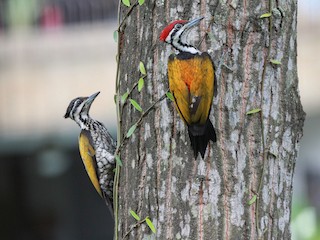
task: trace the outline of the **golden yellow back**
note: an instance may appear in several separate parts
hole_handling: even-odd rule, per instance
[[[188,125],[197,124],[204,125],[207,121],[211,106],[214,92],[214,70],[212,61],[210,57],[207,53],[203,53],[200,55],[194,55],[191,57],[185,57],[177,55],[170,56],[168,64],[168,69],[169,87],[175,99],[176,106],[181,116]]]
[[[100,187],[95,158],[95,152],[94,147],[90,144],[90,140],[88,135],[83,131],[81,131],[79,138],[79,148],[81,157],[86,170],[89,177],[91,181],[98,193],[102,196],[102,192]]]

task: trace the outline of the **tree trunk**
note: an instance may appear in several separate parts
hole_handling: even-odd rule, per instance
[[[209,144],[205,158],[194,160],[186,127],[169,99],[165,99],[157,104],[143,119],[141,123],[121,149],[121,158],[123,165],[120,172],[119,193],[119,218],[118,227],[119,239],[179,239],[291,239],[290,226],[293,173],[305,115],[301,106],[298,89],[296,36],[297,26],[297,1],[262,1],[258,0],[244,1],[231,0],[225,1],[172,1],[166,0],[160,1],[148,0],[141,6],[136,4],[122,26],[120,35],[120,95],[132,88],[141,76],[139,69],[140,60],[145,64],[147,73],[144,87],[140,93],[135,88],[129,97],[136,100],[145,111],[168,90],[167,69],[168,56],[174,51],[170,46],[158,40],[161,30],[170,22],[177,19],[189,20],[201,16],[205,17],[199,27],[190,34],[191,43],[197,45],[204,34],[205,38],[200,47],[200,51],[207,51],[211,56],[216,67],[216,76],[217,92],[214,99],[210,118],[216,130],[218,142]],[[121,131],[124,135],[142,114],[127,102],[123,107]],[[149,216],[157,230],[153,234],[145,223],[139,224],[129,213],[130,209],[134,211],[142,218]],[[121,5],[122,19],[127,13],[129,8]],[[260,17],[263,13],[272,12],[271,17]],[[246,112],[261,108],[260,112],[250,114]]]

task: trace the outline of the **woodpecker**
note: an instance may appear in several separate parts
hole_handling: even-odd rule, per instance
[[[105,199],[106,203],[113,217],[113,187],[115,163],[114,154],[116,147],[116,143],[103,124],[93,119],[89,116],[89,112],[91,105],[100,92],[98,92],[88,97],[80,97],[73,99],[70,103],[64,116],[64,118],[69,118],[75,121],[80,126],[81,130],[79,138],[79,148],[81,157],[87,173],[94,187],[101,197]]]
[[[170,44],[176,51],[176,53],[170,54],[168,62],[168,77],[170,90],[174,97],[175,106],[184,122],[186,123],[192,148],[196,159],[199,152],[204,159],[204,157],[209,140],[216,142],[216,134],[213,126],[209,118],[214,92],[214,68],[212,60],[210,56],[207,52],[202,52],[192,45],[187,42],[187,38],[189,31],[201,21],[203,17],[189,21],[183,20],[176,20],[164,28],[160,35],[160,40]]]

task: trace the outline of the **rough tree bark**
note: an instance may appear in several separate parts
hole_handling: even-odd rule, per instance
[[[218,71],[216,80],[218,91],[214,99],[210,118],[217,132],[217,143],[210,144],[204,160],[194,160],[186,128],[175,110],[171,101],[166,99],[157,104],[154,110],[149,113],[123,147],[121,151],[123,166],[120,173],[119,192],[119,220],[118,224],[119,240],[123,237],[137,221],[128,212],[133,209],[140,217],[149,216],[158,231],[154,235],[145,224],[137,225],[124,239],[290,239],[290,223],[293,173],[305,115],[301,106],[298,89],[296,36],[297,26],[297,1],[223,0],[192,1],[148,0],[142,6],[136,5],[122,27],[120,35],[120,94],[126,93],[140,77],[138,65],[140,60],[145,63],[147,74],[144,87],[141,92],[133,91],[131,97],[140,103],[141,107],[145,110],[164,94],[168,88],[167,73],[167,59],[173,51],[171,47],[159,42],[159,33],[170,21],[178,19],[191,19],[201,16],[205,17],[200,26],[190,34],[193,43],[197,44],[207,30],[206,37],[199,49],[210,53]],[[122,122],[122,133],[126,133],[133,123],[137,121],[141,115],[132,105],[126,104],[123,109]],[[249,110],[262,108],[261,112],[248,115]],[[121,15],[125,16],[129,8],[121,6]],[[260,18],[261,14],[272,12],[272,17]],[[269,60],[276,60],[273,64]]]

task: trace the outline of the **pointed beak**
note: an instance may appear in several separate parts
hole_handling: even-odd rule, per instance
[[[95,93],[88,97],[85,101],[85,107],[88,108],[89,108],[94,100],[99,94],[101,92],[96,92],[98,93]]]
[[[91,105],[95,99],[99,94],[101,92],[96,92],[98,93],[95,93],[90,96],[85,100],[84,105],[82,111],[82,112],[86,112],[88,115],[88,113],[90,109]]]
[[[202,19],[204,19],[204,17],[201,17],[191,20],[184,25],[183,28],[185,29],[189,29],[199,24]]]

